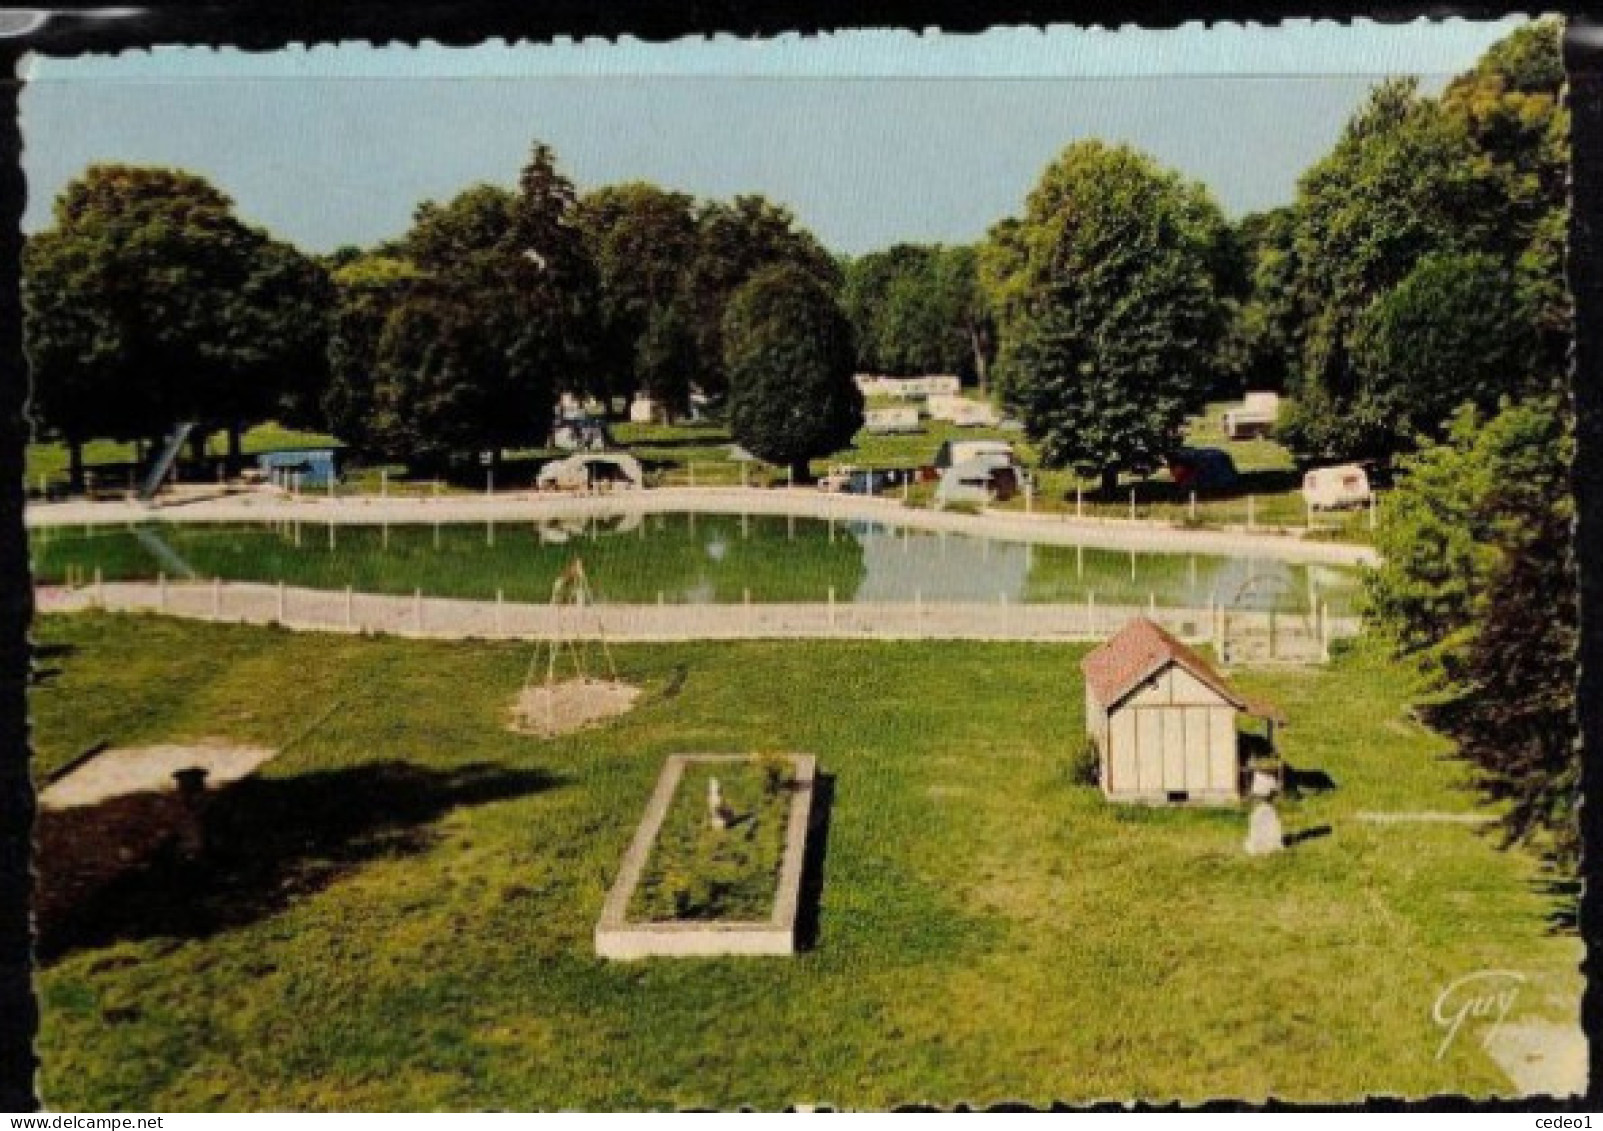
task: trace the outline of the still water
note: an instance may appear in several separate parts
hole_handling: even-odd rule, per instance
[[[1136,552],[1021,542],[919,530],[865,521],[675,513],[557,521],[329,526],[314,523],[176,524],[35,530],[30,536],[35,575],[43,583],[91,579],[98,569],[105,580],[219,578],[373,592],[493,599],[499,589],[508,601],[546,601],[556,576],[576,557],[582,559],[598,600],[623,603],[823,602],[832,591],[837,602],[1006,601],[1017,603],[1081,602],[1091,594],[1098,603],[1201,607],[1213,600],[1241,609],[1302,611],[1324,601],[1332,614],[1349,613],[1358,588],[1355,570],[1221,555]]]

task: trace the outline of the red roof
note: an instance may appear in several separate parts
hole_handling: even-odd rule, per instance
[[[1232,689],[1204,658],[1148,618],[1138,617],[1127,622],[1120,631],[1082,659],[1082,671],[1094,698],[1105,710],[1117,704],[1139,685],[1171,663],[1179,665],[1238,709],[1257,713],[1239,693]]]

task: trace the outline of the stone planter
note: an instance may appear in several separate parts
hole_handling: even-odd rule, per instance
[[[597,956],[620,961],[660,956],[792,955],[797,950],[797,923],[804,859],[813,805],[816,758],[811,755],[790,755],[795,774],[773,911],[766,920],[630,920],[627,912],[687,766],[696,763],[733,763],[754,761],[749,755],[677,754],[669,756],[617,877],[607,897],[594,934]]]

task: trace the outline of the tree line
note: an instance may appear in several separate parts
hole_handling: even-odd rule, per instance
[[[730,407],[741,441],[762,457],[790,465],[845,444],[860,423],[850,325],[838,305],[843,266],[784,208],[755,195],[705,202],[645,184],[610,185],[580,196],[548,147],[536,143],[514,189],[477,184],[445,202],[423,202],[401,238],[313,257],[238,218],[228,197],[200,177],[174,170],[96,164],[70,184],[56,201],[53,225],[28,240],[24,267],[25,331],[34,380],[33,416],[69,449],[73,489],[82,490],[84,444],[99,437],[153,444],[178,421],[194,421],[197,451],[209,433],[226,430],[236,462],[244,429],[267,420],[333,432],[361,454],[433,472],[488,452],[544,445],[560,394],[597,399],[610,410],[645,394],[671,417],[686,412],[693,392]],[[757,357],[752,342],[730,339],[726,322],[753,334],[766,326],[763,302],[792,315],[788,339],[823,326],[840,330],[844,346],[810,360],[811,342],[789,339],[775,358]],[[730,380],[736,370],[750,374],[766,405],[754,413]],[[781,361],[791,366],[783,381],[759,370]],[[834,415],[815,413],[820,394]]]

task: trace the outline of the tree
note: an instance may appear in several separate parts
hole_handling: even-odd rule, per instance
[[[1578,617],[1569,474],[1573,443],[1568,415],[1555,398],[1541,398],[1506,406],[1489,421],[1470,407],[1457,413],[1446,438],[1405,459],[1399,482],[1382,507],[1377,542],[1383,563],[1366,580],[1366,616],[1396,654],[1420,666],[1432,691],[1428,719],[1458,741],[1460,754],[1475,764],[1480,785],[1491,797],[1509,803],[1502,822],[1510,841],[1541,841],[1562,862],[1573,864],[1578,835],[1574,822],[1578,771],[1574,691],[1574,651]]]
[[[968,379],[983,378],[989,360],[990,328],[978,283],[976,259],[973,248],[900,244],[850,261],[846,266],[841,300],[855,331],[858,367],[869,372],[897,374],[951,373]]]
[[[1416,435],[1440,435],[1453,411],[1467,402],[1489,411],[1503,398],[1531,392],[1527,366],[1537,346],[1534,330],[1519,300],[1512,274],[1494,257],[1483,254],[1436,254],[1425,257],[1402,282],[1376,300],[1359,318],[1353,333],[1353,365],[1358,377],[1358,397],[1372,407],[1388,425],[1387,448],[1401,449]]]
[[[1046,464],[1100,475],[1105,492],[1116,488],[1120,471],[1151,472],[1179,445],[1183,421],[1209,388],[1221,321],[1216,266],[1224,220],[1202,186],[1185,182],[1133,149],[1090,140],[1066,148],[1029,196],[1024,220],[998,233],[1004,244],[990,255],[994,304],[1001,308],[1002,349],[999,364],[1006,399],[1019,411]]]
[[[723,335],[727,308],[735,293],[765,267],[788,265],[812,277],[833,294],[841,284],[841,268],[811,233],[798,226],[791,211],[756,195],[737,196],[732,203],[708,202],[699,209],[697,217],[697,251],[688,271],[689,304],[688,319],[701,367],[698,383],[704,393],[716,398],[728,392]]]
[[[1293,385],[1295,400],[1281,435],[1301,456],[1322,458],[1389,457],[1412,446],[1414,429],[1438,433],[1455,403],[1435,403],[1433,420],[1415,419],[1398,429],[1391,406],[1408,397],[1409,390],[1379,385],[1363,365],[1374,344],[1358,342],[1380,316],[1373,308],[1409,301],[1391,297],[1428,258],[1453,258],[1487,276],[1486,256],[1498,263],[1522,306],[1520,340],[1536,339],[1528,360],[1504,370],[1506,393],[1556,385],[1564,372],[1570,310],[1562,269],[1569,121],[1560,99],[1563,77],[1556,24],[1543,22],[1521,29],[1489,50],[1475,67],[1452,81],[1439,99],[1424,98],[1411,80],[1383,82],[1349,124],[1334,150],[1301,179],[1295,210],[1295,271],[1275,287],[1260,285],[1259,295],[1285,294],[1302,315]],[[1439,271],[1431,284],[1439,289],[1447,280]]]
[[[244,425],[304,407],[307,390],[320,380],[329,286],[322,269],[291,247],[238,220],[228,197],[201,178],[176,170],[97,164],[67,186],[56,202],[53,226],[30,239],[25,260],[25,331],[34,374],[35,408],[45,426],[69,444],[74,489],[82,487],[81,445],[90,438],[153,439],[181,420],[198,422],[197,446],[212,427],[227,427],[235,456]]]
[[[337,295],[328,352],[329,379],[320,400],[323,426],[358,450],[373,454],[379,447],[374,426],[376,380],[380,343],[389,317],[424,276],[410,260],[374,253],[342,257],[343,265],[332,273]]]
[[[687,410],[691,384],[702,367],[696,347],[687,272],[699,249],[694,198],[641,182],[600,188],[579,200],[575,218],[597,272],[600,291],[601,368],[606,377],[598,391],[609,403],[613,395],[633,396],[638,387],[673,414]]]
[[[853,379],[854,350],[850,324],[826,286],[805,269],[785,264],[760,271],[734,295],[724,325],[725,368],[730,380],[730,423],[735,440],[764,461],[789,466],[798,479],[808,478],[808,461],[846,446],[863,423],[862,396]]]
[[[515,193],[489,185],[472,186],[444,205],[423,203],[400,249],[419,275],[399,290],[399,300],[386,314],[375,346],[372,443],[386,455],[437,468],[483,450],[497,457],[503,448],[544,442],[558,391],[586,389],[594,362],[596,288],[594,273],[573,216],[576,199],[571,183],[557,171],[552,151],[537,143]]]

